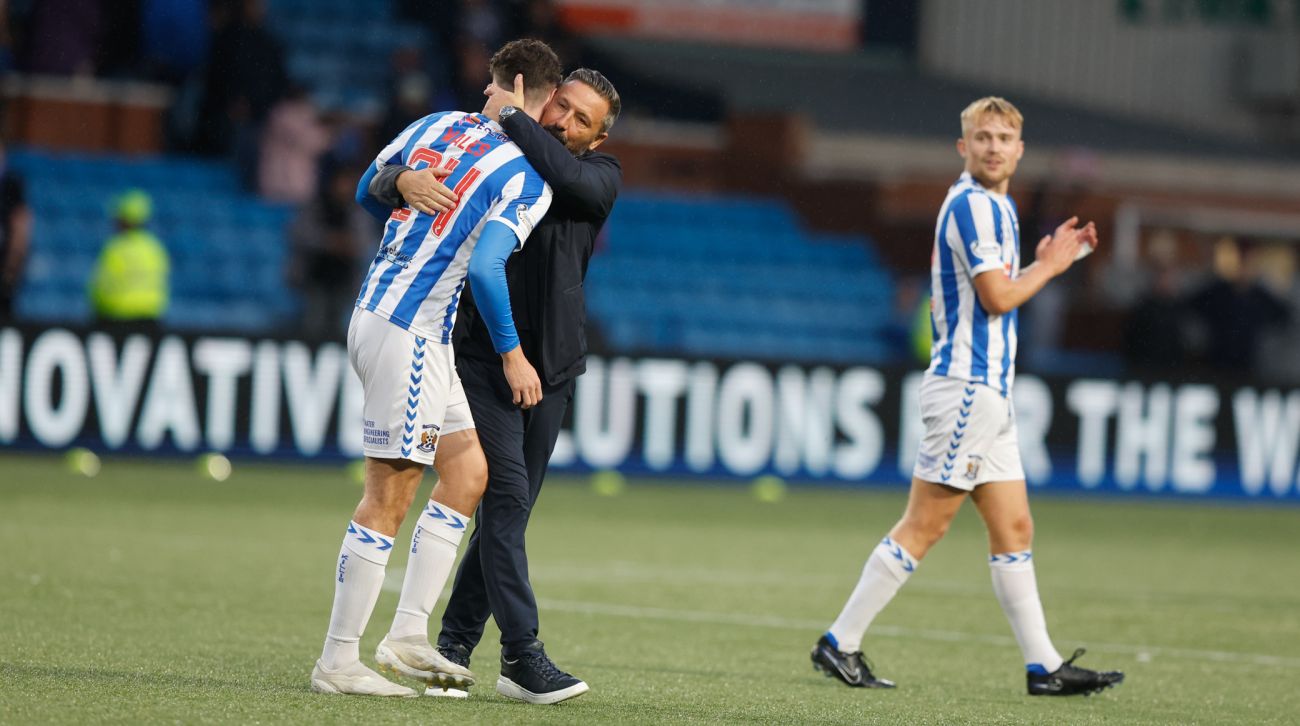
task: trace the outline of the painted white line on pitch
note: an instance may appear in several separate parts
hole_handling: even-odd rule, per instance
[[[537,601],[540,609],[561,612],[604,616],[653,619],[677,622],[687,622],[821,632],[827,627],[829,621],[791,618],[780,616],[662,608],[583,601],[572,601],[544,598]],[[1300,658],[1263,654],[1115,643],[1094,642],[1087,645],[1098,650],[1134,654],[1142,663],[1158,656],[1223,663],[1237,663],[1275,667],[1300,668]],[[930,629],[876,625],[871,628],[872,635],[896,638],[910,638],[946,642],[980,643],[1003,647],[1016,647],[1015,639],[1008,636]],[[405,572],[404,567],[389,567],[386,572],[383,590],[400,594]],[[444,602],[450,591],[449,587],[440,598]]]
[[[598,567],[587,564],[583,565],[547,564],[529,568],[534,581],[549,581],[571,583],[643,583],[663,585],[699,584],[715,586],[751,587],[756,586],[805,587],[842,587],[848,578],[857,578],[860,567],[840,573],[822,575],[779,571],[761,572],[702,567],[694,568],[660,567],[625,561],[614,561]],[[908,582],[909,591],[926,591],[952,594],[989,595],[992,591],[988,582],[977,585],[965,582],[928,577],[920,580],[914,579]]]
[[[789,618],[777,616],[672,609],[590,602],[541,599],[538,603],[541,609],[570,613],[729,625],[809,631],[815,633],[823,631],[828,621]],[[1234,663],[1278,667],[1300,668],[1300,658],[1251,653],[1098,642],[1088,644],[1098,650],[1131,653],[1143,661],[1159,656],[1224,663]],[[888,637],[921,639],[948,642],[970,642],[1011,647],[1017,646],[1015,640],[1007,636],[929,629],[921,629],[876,625],[871,630],[871,634]]]

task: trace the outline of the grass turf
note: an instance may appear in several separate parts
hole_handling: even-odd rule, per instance
[[[0,464],[0,722],[539,723],[1232,723],[1287,722],[1300,715],[1300,583],[1300,510],[1036,498],[1038,577],[1055,642],[1066,656],[1077,643],[1090,647],[1082,665],[1124,669],[1129,682],[1092,699],[1028,699],[1019,655],[989,586],[982,527],[970,506],[875,625],[864,645],[880,673],[901,683],[896,692],[855,691],[813,673],[806,653],[856,582],[865,555],[901,512],[902,491],[795,490],[780,504],[762,504],[741,488],[634,482],[619,497],[596,497],[581,481],[554,477],[540,501],[528,536],[534,583],[541,603],[542,637],[556,661],[593,685],[589,695],[551,708],[516,704],[496,695],[496,631],[491,627],[472,663],[482,682],[468,701],[366,699],[311,694],[306,684],[328,620],[335,552],[360,490],[341,469],[239,463],[227,483],[206,481],[191,464],[109,458],[97,479],[82,479],[55,457],[5,455]],[[399,547],[361,651],[367,660],[391,619],[405,557]]]

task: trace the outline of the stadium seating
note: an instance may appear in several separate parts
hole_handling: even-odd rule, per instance
[[[44,322],[88,322],[91,314],[85,290],[99,250],[113,231],[109,213],[114,197],[130,187],[148,191],[154,199],[154,218],[150,226],[169,250],[173,267],[173,300],[165,322],[174,329],[268,332],[296,316],[297,300],[284,283],[285,229],[293,210],[281,205],[270,205],[240,191],[233,169],[222,163],[181,158],[87,157],[28,151],[12,151],[8,161],[27,181],[28,198],[36,218],[25,284],[16,305],[22,319]]]
[[[808,233],[783,202],[732,197],[688,198],[628,192],[619,202],[603,236],[587,284],[590,316],[609,348],[618,351],[649,351],[707,356],[851,362],[887,360],[891,352],[883,334],[893,302],[893,281],[864,238]],[[45,322],[87,322],[91,317],[84,290],[99,250],[112,231],[108,210],[114,197],[129,187],[143,188],[153,196],[155,211],[152,227],[170,251],[173,265],[173,302],[166,321],[172,329],[268,333],[291,325],[299,307],[294,293],[285,283],[289,207],[268,204],[239,190],[233,171],[222,163],[176,158],[75,157],[43,152],[13,151],[10,163],[27,178],[29,198],[37,218],[26,284],[17,303],[23,319]]]
[[[434,48],[429,57],[439,57],[432,39],[422,29],[399,23],[392,19],[390,1],[358,2],[354,0],[273,0],[268,5],[268,23],[285,45],[287,67],[290,77],[312,91],[314,100],[324,109],[356,115],[377,116],[382,112],[391,58],[396,49],[405,47]]]
[[[612,349],[697,355],[839,362],[884,361],[892,355],[882,333],[890,321],[894,292],[892,280],[865,238],[811,234],[801,228],[792,210],[782,202],[724,197],[707,199],[630,194],[620,200],[606,230],[586,284],[590,315]]]

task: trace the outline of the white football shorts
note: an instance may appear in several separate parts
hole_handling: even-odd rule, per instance
[[[372,312],[356,307],[350,321],[347,343],[350,363],[362,382],[364,394],[363,452],[368,457],[389,459],[401,458],[429,465],[433,463],[439,437],[475,427],[467,400],[455,367],[453,346],[428,340],[398,326]]]
[[[1020,456],[1014,411],[1011,399],[986,385],[949,377],[927,374],[918,390],[924,431],[919,447],[913,476],[921,480],[968,491],[988,482],[1017,481],[1025,478]]]

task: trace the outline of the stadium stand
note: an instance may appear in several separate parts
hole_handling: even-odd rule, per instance
[[[36,218],[25,284],[18,300],[18,314],[25,319],[44,322],[87,322],[90,316],[85,287],[98,252],[112,231],[108,210],[114,197],[129,188],[141,188],[154,198],[154,218],[150,226],[164,242],[172,258],[172,303],[165,320],[169,328],[181,330],[232,330],[266,333],[293,315],[298,304],[283,280],[287,247],[283,230],[293,211],[287,207],[268,204],[240,191],[233,169],[228,164],[172,157],[87,157],[17,149],[10,154],[10,163],[27,178],[29,200]]]
[[[394,50],[401,47],[421,47],[438,56],[435,40],[420,28],[402,24],[393,19],[390,2],[359,3],[348,0],[272,0],[268,5],[268,22],[285,45],[287,67],[291,77],[313,90],[313,99],[322,109],[374,116],[382,113],[386,85],[376,80],[388,77],[390,59]]]
[[[782,202],[732,197],[702,199],[642,194],[624,195],[609,222],[606,247],[597,254],[587,281],[589,312],[614,350],[657,351],[719,357],[746,357],[843,362],[887,360],[891,353],[881,335],[890,315],[869,315],[865,311],[891,310],[895,285],[864,237],[812,234],[802,229],[792,209]],[[843,310],[859,310],[864,314],[844,315]]]
[[[890,351],[881,336],[888,315],[844,315],[843,310],[890,310],[894,284],[864,237],[812,234],[802,229],[792,209],[781,201],[731,197],[701,199],[628,192],[617,207],[588,281],[590,316],[615,351],[652,350],[724,357],[736,356],[844,362],[886,360]],[[284,231],[293,210],[269,204],[240,191],[233,171],[227,164],[173,157],[78,157],[26,150],[11,153],[12,164],[28,179],[30,201],[37,216],[32,253],[18,311],[23,318],[43,322],[88,322],[85,285],[100,247],[111,231],[107,210],[113,198],[127,188],[142,188],[154,197],[155,214],[151,227],[167,245],[173,261],[173,301],[165,321],[170,329],[269,332],[293,318],[298,304],[283,271],[289,249]]]

